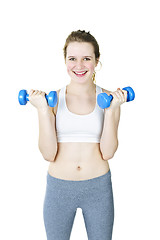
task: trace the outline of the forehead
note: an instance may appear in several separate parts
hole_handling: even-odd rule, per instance
[[[80,56],[78,55],[83,56],[93,56],[94,54],[94,49],[92,44],[87,42],[73,42],[69,43],[69,44],[67,48],[67,56],[74,56],[76,55]]]

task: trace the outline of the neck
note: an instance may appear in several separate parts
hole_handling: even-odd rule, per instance
[[[77,95],[90,95],[94,93],[92,92],[96,92],[96,86],[93,82],[89,82],[82,84],[81,84],[74,82],[71,81],[69,85],[67,85],[67,92]]]

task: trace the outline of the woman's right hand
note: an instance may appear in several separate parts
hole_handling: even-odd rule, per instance
[[[45,98],[46,93],[38,90],[34,90],[32,89],[29,93],[29,101],[33,106],[37,108],[37,110],[43,110],[43,111],[47,109],[48,109],[48,105],[47,103],[46,96]]]

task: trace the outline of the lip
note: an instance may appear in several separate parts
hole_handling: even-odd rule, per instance
[[[73,71],[73,72],[77,77],[81,77],[85,76],[88,71],[84,71],[86,70],[82,71]]]

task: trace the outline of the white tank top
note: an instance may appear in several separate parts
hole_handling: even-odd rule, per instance
[[[104,110],[99,107],[97,103],[97,98],[98,94],[102,92],[102,89],[98,86],[96,84],[96,105],[94,109],[91,113],[85,115],[81,115],[75,114],[69,111],[66,104],[66,86],[61,89],[59,93],[59,100],[56,117],[56,125],[57,141],[60,142],[94,142],[99,143],[100,141],[101,136],[103,127],[104,115]]]

